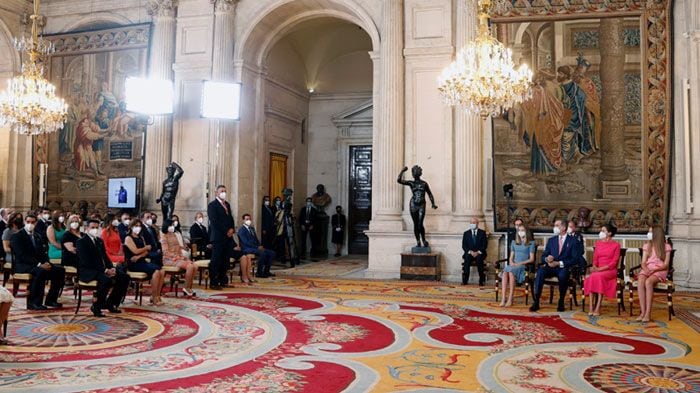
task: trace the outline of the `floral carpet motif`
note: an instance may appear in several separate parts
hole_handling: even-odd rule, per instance
[[[11,313],[8,336],[13,345],[0,347],[0,390],[4,392],[286,392],[385,392],[408,391],[455,392],[700,392],[700,334],[678,318],[643,325],[626,315],[618,317],[613,304],[605,305],[604,317],[590,317],[580,312],[551,312],[529,313],[521,300],[513,309],[498,308],[492,290],[438,283],[332,280],[283,277],[218,292],[198,290],[199,299],[166,298],[165,307],[140,307],[128,300],[123,314],[94,319],[84,307],[78,315],[72,315],[70,290],[64,296],[65,309],[36,312],[24,311],[24,299],[19,297]],[[679,293],[674,299],[679,310],[692,310],[699,304],[700,294]],[[664,317],[664,304],[657,304],[654,316]]]

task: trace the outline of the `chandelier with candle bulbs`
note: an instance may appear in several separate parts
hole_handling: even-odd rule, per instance
[[[446,104],[453,106],[463,106],[469,111],[480,115],[484,118],[501,114],[503,110],[511,107],[531,97],[531,89],[532,71],[524,64],[516,70],[512,58],[512,51],[491,35],[489,27],[489,9],[492,0],[479,0],[479,27],[478,36],[458,52],[455,60],[447,67],[443,71],[438,79],[438,88]]]
[[[9,126],[15,132],[25,135],[35,135],[54,132],[63,127],[67,113],[67,106],[64,100],[56,96],[54,85],[44,78],[44,69],[43,64],[47,57],[55,51],[55,45],[39,36],[40,24],[42,17],[39,13],[40,0],[34,0],[33,13],[30,17],[32,25],[30,38],[25,36],[14,40],[15,48],[23,55],[22,74],[11,79],[7,90],[0,94],[0,123]]]

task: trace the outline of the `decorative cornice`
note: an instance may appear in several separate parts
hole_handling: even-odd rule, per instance
[[[146,5],[146,8],[149,15],[153,17],[174,17],[175,13],[175,10],[177,6],[178,0],[149,0]]]
[[[210,0],[210,2],[215,8],[215,12],[218,12],[225,13],[233,11],[235,7],[239,0]]]
[[[43,36],[54,44],[56,49],[56,54],[64,55],[128,49],[143,48],[148,46],[150,34],[150,24],[141,24],[116,28],[77,33]]]
[[[268,104],[265,108],[265,114],[274,117],[292,124],[299,125],[302,123],[303,119],[299,114],[293,113],[274,107]]]

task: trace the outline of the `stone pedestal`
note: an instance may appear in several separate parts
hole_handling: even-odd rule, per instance
[[[438,281],[441,279],[440,258],[440,253],[401,253],[401,271],[400,278],[406,280],[433,280]]]
[[[310,251],[310,257],[314,259],[324,259],[328,257],[328,234],[330,217],[324,212],[320,212],[316,219],[316,223],[313,231],[312,232],[312,236],[314,240],[312,243],[312,247]]]

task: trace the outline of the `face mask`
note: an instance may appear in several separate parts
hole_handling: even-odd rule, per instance
[[[58,216],[58,221],[59,223],[63,223],[65,220],[66,219],[62,216],[60,216],[59,218]]]
[[[222,192],[219,194],[219,198],[222,200],[226,200],[227,194],[226,192]]]
[[[197,218],[197,221],[199,224],[203,224],[204,220],[204,219],[200,217],[201,218]]]
[[[553,227],[553,232],[555,235],[559,235],[560,233],[560,228],[558,227]]]
[[[169,226],[168,228],[168,232],[171,233],[173,233],[175,231],[175,227],[173,226]]]
[[[653,234],[652,232],[648,232],[647,235],[647,239],[651,241],[652,239],[653,241]]]
[[[71,222],[70,224],[70,228],[74,230],[79,228],[80,224],[81,223],[75,222]]]
[[[112,221],[112,226],[116,227],[117,226],[119,225],[119,221],[115,219],[115,220]]]
[[[173,224],[174,227],[177,227],[179,225],[179,221],[174,221]]]
[[[26,224],[25,225],[25,229],[26,231],[31,233],[33,230],[35,226],[36,225],[28,223]]]
[[[525,239],[526,237],[526,232],[522,231],[518,232],[518,234],[521,238]]]
[[[152,219],[152,223],[153,225],[157,224],[157,219]]]
[[[268,200],[264,201],[264,205],[267,206],[271,205],[270,204],[270,201],[266,201]]]
[[[244,223],[246,226],[250,226],[252,225],[252,221],[250,220],[245,220]]]
[[[122,221],[124,225],[129,226],[131,221],[130,219],[123,219]]]
[[[309,207],[313,206],[312,205],[312,203],[310,202],[306,202],[306,206]]]
[[[567,234],[569,234],[573,233],[573,229],[569,227],[567,227]]]
[[[601,231],[599,234],[599,239],[603,240],[607,238],[607,234],[606,233]]]
[[[146,224],[150,226],[151,225],[153,225],[153,220],[149,218],[149,219],[146,220]]]
[[[97,237],[98,235],[98,228],[90,228],[88,232],[91,237]]]
[[[281,206],[281,201],[276,201],[275,204],[277,207]]]
[[[140,233],[142,228],[140,226],[136,226],[132,228],[132,232],[137,235]]]
[[[43,214],[42,217],[44,220],[48,220],[50,219],[50,215],[48,214]]]
[[[470,225],[469,223],[469,229],[472,230],[476,229],[476,224],[471,223]]]

